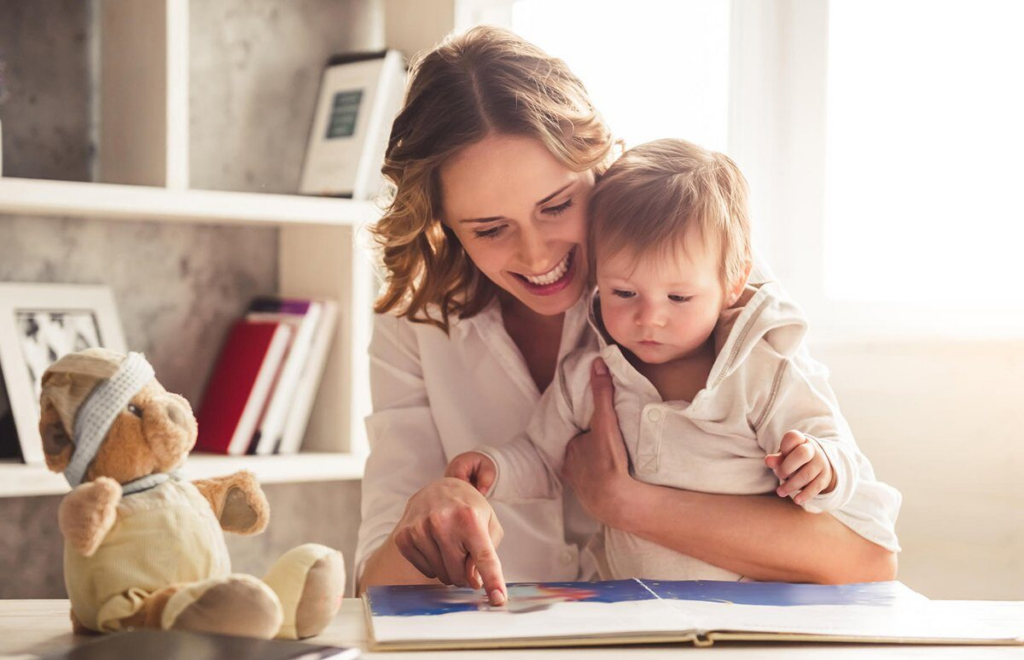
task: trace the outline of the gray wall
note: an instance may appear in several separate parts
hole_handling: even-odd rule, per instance
[[[197,403],[227,328],[253,295],[276,291],[278,231],[266,229],[0,215],[0,282],[104,283],[113,289],[130,349],[145,351],[165,386]],[[190,4],[190,158],[192,188],[293,193],[297,188],[308,131],[323,63],[332,53],[382,47],[382,14],[378,0],[220,0]],[[3,0],[0,4],[0,116],[3,126],[5,176],[89,181],[93,170],[96,90],[94,5],[80,0]],[[238,569],[261,574],[283,550],[306,541],[321,541],[343,550],[350,563],[358,520],[358,482],[267,485],[275,520],[264,536],[231,540],[229,545]],[[0,566],[8,567],[0,581],[0,598],[62,596],[61,541],[56,526],[57,497],[0,498]],[[17,567],[18,580],[10,580],[11,567]]]
[[[291,193],[297,190],[323,66],[330,55],[342,52],[376,49],[383,47],[382,11],[372,0],[219,0],[215,2],[191,2],[190,9],[191,94],[190,103],[191,154],[190,165],[193,188]]]
[[[96,81],[92,58],[93,39],[91,2],[79,0],[4,0],[0,5],[0,120],[3,126],[3,172],[5,176],[80,181],[90,181],[93,162],[93,124],[92,91]]]

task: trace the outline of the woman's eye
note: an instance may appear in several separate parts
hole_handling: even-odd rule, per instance
[[[680,303],[684,303],[690,301],[694,296],[670,295],[669,294],[669,299],[673,302]]]
[[[475,235],[480,238],[493,238],[499,235],[503,230],[505,226],[503,224],[498,226],[484,230],[474,230]]]
[[[624,290],[613,289],[612,294],[617,297],[622,298],[628,299],[633,297],[636,295],[635,292]]]
[[[142,410],[137,406],[133,404],[128,404],[127,408],[128,412],[142,419]]]
[[[573,199],[571,198],[559,205],[542,209],[545,214],[557,216],[563,213],[573,206]]]

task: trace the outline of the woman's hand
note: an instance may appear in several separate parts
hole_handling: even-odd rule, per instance
[[[613,405],[613,385],[604,363],[596,359],[590,376],[595,408],[590,431],[574,438],[567,449],[562,480],[573,488],[587,512],[605,525],[643,537],[649,541],[759,581],[817,582],[831,584],[895,579],[896,561],[895,554],[861,537],[830,515],[810,514],[789,501],[772,496],[751,496],[706,494],[642,483],[630,475],[628,458]],[[687,521],[687,525],[671,524],[665,521]]]
[[[392,533],[394,543],[404,557],[426,577],[435,578],[446,584],[484,588],[492,605],[501,605],[507,600],[507,591],[496,549],[503,536],[503,530],[490,504],[471,484],[453,478],[443,478],[427,485],[409,499],[402,517]]]
[[[614,407],[614,388],[611,377],[603,360],[597,357],[592,364],[591,385],[594,402],[594,411],[591,421],[591,430],[574,438],[567,447],[562,473],[563,481],[572,487],[584,508],[595,519],[612,527],[621,527],[617,522],[628,498],[627,492],[635,482],[629,472],[629,460]]]

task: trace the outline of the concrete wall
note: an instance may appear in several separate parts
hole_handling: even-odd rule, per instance
[[[292,193],[297,191],[323,65],[331,54],[383,48],[382,9],[373,0],[220,0],[190,3],[190,79],[191,181],[194,188]]]
[[[97,72],[92,64],[93,39],[91,2],[79,0],[5,0],[0,6],[0,122],[3,128],[3,172],[5,176],[78,181],[91,180],[94,152],[93,130],[95,117],[92,104]]]

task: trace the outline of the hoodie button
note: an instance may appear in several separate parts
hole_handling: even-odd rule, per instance
[[[657,422],[661,417],[661,412],[658,408],[653,408],[647,411],[647,415],[648,419],[653,422]]]

